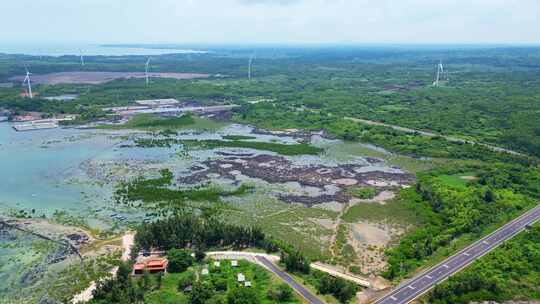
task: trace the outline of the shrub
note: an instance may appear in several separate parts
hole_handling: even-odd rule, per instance
[[[167,252],[167,256],[169,261],[168,267],[168,271],[172,273],[177,273],[184,272],[189,267],[193,264],[194,260],[190,253],[188,251],[179,249],[172,249]]]

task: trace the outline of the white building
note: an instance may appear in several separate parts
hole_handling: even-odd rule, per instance
[[[139,100],[134,102],[138,104],[140,105],[154,107],[160,107],[176,105],[180,103],[178,100],[174,99],[170,98],[172,99],[164,99],[144,100]]]

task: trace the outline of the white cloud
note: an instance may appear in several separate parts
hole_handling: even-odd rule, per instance
[[[0,7],[3,17],[0,21],[1,32],[0,41],[112,42],[231,43],[270,43],[274,42],[297,43],[321,43],[344,42],[367,43],[452,43],[521,42],[540,43],[540,0],[403,0],[399,1],[383,0],[374,1],[362,0],[131,0],[19,0],[14,1],[1,1]]]

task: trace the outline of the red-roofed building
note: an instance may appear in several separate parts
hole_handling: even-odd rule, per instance
[[[165,259],[154,259],[156,260],[151,260],[146,263],[146,267],[149,272],[152,273],[161,272],[165,272],[168,264],[168,261]]]
[[[165,272],[167,268],[168,264],[168,260],[167,259],[157,258],[158,259],[153,259],[146,261],[143,263],[137,263],[133,265],[133,274],[135,275],[139,275],[143,274],[145,270],[151,273]]]
[[[144,273],[145,265],[144,263],[137,263],[133,265],[133,274],[136,275],[142,275]]]

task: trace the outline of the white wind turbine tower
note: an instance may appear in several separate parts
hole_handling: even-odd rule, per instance
[[[437,65],[437,69],[436,78],[433,84],[434,86],[438,87],[439,85],[440,78],[445,72],[444,67],[441,60],[439,64]]]
[[[84,57],[82,49],[79,49],[80,56],[81,66],[85,66]]]
[[[252,65],[254,57],[254,55],[251,55],[249,59],[248,68],[248,80],[251,81],[252,77]]]
[[[31,85],[31,81],[30,77],[31,73],[26,68],[26,76],[23,81],[23,86],[24,86],[26,82],[28,86],[28,95],[31,100],[33,97]]]
[[[149,57],[146,62],[145,67],[145,73],[146,85],[150,84],[149,83],[149,69],[150,61],[150,57]]]

